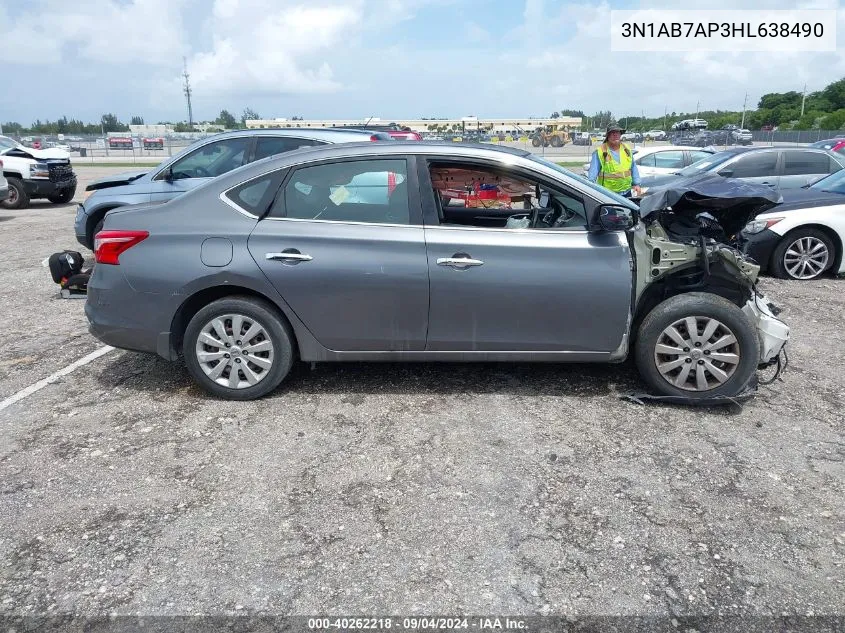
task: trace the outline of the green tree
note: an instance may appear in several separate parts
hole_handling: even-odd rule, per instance
[[[550,116],[550,118],[555,119],[560,118],[560,116],[561,116],[559,112],[555,111]]]
[[[186,122],[179,122],[174,125],[174,132],[182,133],[185,132],[195,132],[197,129],[190,125]]]
[[[828,101],[832,110],[837,110],[845,108],[845,78],[827,85],[821,92],[821,97]]]
[[[135,115],[131,117],[130,125],[144,125],[144,118],[141,116]]]
[[[820,129],[827,130],[838,130],[845,125],[845,108],[835,111],[822,118],[819,124]]]
[[[221,125],[225,129],[233,129],[237,127],[238,123],[234,116],[227,110],[223,109],[220,113],[215,121],[216,124]]]
[[[241,122],[245,126],[247,120],[256,120],[261,119],[261,116],[256,112],[250,108],[246,108],[242,113]]]
[[[128,131],[128,126],[120,122],[114,113],[103,114],[101,118],[101,123],[103,131],[107,133],[110,132],[117,132]]]

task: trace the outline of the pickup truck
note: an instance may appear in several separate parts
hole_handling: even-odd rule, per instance
[[[2,173],[7,182],[8,191],[5,198],[0,203],[3,208],[12,209],[20,209],[27,208],[31,199],[46,198],[54,203],[64,204],[72,200],[76,191],[77,179],[71,165],[69,152],[57,148],[43,149],[28,148],[8,137],[0,136],[0,161],[2,161]]]

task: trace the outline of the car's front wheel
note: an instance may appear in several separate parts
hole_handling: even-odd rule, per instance
[[[802,228],[789,233],[784,237],[773,251],[771,264],[772,272],[779,278],[805,281],[818,278],[832,265],[835,257],[835,248],[830,237],[821,231],[811,228]]]
[[[661,395],[698,400],[722,396],[734,396],[743,391],[757,369],[760,353],[758,336],[754,326],[740,308],[725,298],[708,293],[686,293],[669,298],[654,308],[643,320],[638,331],[635,352],[636,364],[643,379]]]
[[[194,380],[207,391],[219,397],[232,400],[249,400],[261,397],[273,391],[290,372],[294,354],[293,334],[271,306],[262,301],[246,297],[231,297],[215,301],[201,309],[191,320],[186,330],[182,349],[186,365]]]
[[[76,187],[64,190],[61,194],[52,196],[47,196],[49,201],[55,204],[66,204],[72,200],[76,192]]]

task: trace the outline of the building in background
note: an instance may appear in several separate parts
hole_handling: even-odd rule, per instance
[[[283,118],[251,120],[246,121],[246,128],[290,128],[294,127],[315,128],[325,128],[368,125],[384,126],[392,123],[419,132],[443,131],[447,129],[458,131],[473,131],[495,132],[506,130],[518,133],[528,133],[547,125],[569,126],[573,130],[579,130],[582,124],[582,117],[536,118],[494,118],[484,119],[471,116],[453,119],[388,119],[374,118],[352,119],[290,120]]]

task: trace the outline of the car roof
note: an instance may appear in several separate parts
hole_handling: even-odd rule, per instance
[[[271,157],[263,160],[277,160],[281,163],[289,161],[298,163],[298,157],[304,154],[323,154],[327,158],[338,158],[370,155],[375,154],[437,154],[446,158],[450,156],[461,157],[475,156],[479,157],[500,158],[506,155],[522,157],[530,156],[531,152],[522,149],[481,143],[459,143],[425,140],[421,141],[393,140],[389,141],[346,143],[342,144],[305,147]]]
[[[642,155],[646,155],[660,151],[711,151],[715,153],[715,149],[711,150],[706,147],[699,148],[697,147],[674,145],[655,146],[646,147],[640,146],[635,149],[635,153],[642,153]]]
[[[369,136],[378,133],[385,134],[379,130],[351,129],[287,127],[277,127],[275,128],[253,128],[230,131],[202,137],[201,141],[218,140],[224,140],[228,138],[238,138],[246,136],[270,136],[274,137],[285,136],[291,136],[302,137],[330,142],[342,139],[354,139],[369,140]]]

